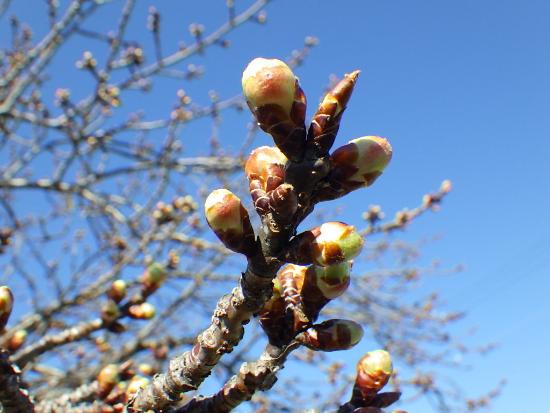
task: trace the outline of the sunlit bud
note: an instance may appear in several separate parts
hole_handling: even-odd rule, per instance
[[[101,369],[97,377],[97,381],[99,386],[100,397],[104,397],[109,394],[114,387],[118,384],[120,380],[119,373],[119,367],[114,364],[108,364]]]
[[[287,262],[299,264],[308,264],[312,263],[322,266],[327,266],[351,260],[359,254],[362,248],[364,242],[361,236],[356,230],[354,226],[349,225],[339,222],[328,222],[296,236],[291,242],[286,258]]]
[[[112,300],[109,300],[103,305],[101,313],[101,317],[106,323],[110,323],[114,321],[119,318],[121,314],[118,306],[117,303]]]
[[[375,394],[385,386],[393,373],[393,368],[390,354],[384,350],[376,350],[367,353],[361,358],[357,365],[356,387],[359,388],[365,397]]]
[[[25,330],[17,330],[17,332],[16,330],[10,339],[9,339],[6,347],[12,352],[14,352],[18,350],[25,342],[28,335],[27,331]]]
[[[350,278],[351,262],[347,261],[341,263],[335,264],[329,266],[323,267],[315,265],[309,267],[304,288],[304,296],[308,292],[305,290],[310,283],[317,288],[324,298],[329,299],[335,299],[344,293],[347,289],[350,283]]]
[[[268,105],[276,105],[284,109],[285,113],[290,113],[294,100],[296,84],[296,79],[291,69],[282,60],[274,59],[256,58],[249,63],[243,73],[242,80],[242,86],[245,97],[252,108],[256,108]]]
[[[333,144],[339,128],[341,116],[350,98],[358,76],[360,71],[355,71],[350,74],[347,74],[326,94],[312,120],[307,139],[308,146],[313,147],[318,156],[323,156],[327,154]]]
[[[162,263],[155,262],[149,265],[143,274],[141,280],[145,288],[149,293],[159,288],[166,278],[168,273],[165,266]]]
[[[302,343],[310,349],[328,352],[333,351],[345,350],[354,346],[360,341],[363,336],[363,330],[360,325],[350,320],[336,319],[332,319],[313,326],[306,331],[301,338]]]
[[[151,319],[155,316],[156,312],[155,307],[151,304],[147,302],[143,302],[145,303],[137,304],[133,305],[128,308],[128,315],[134,319],[147,320]]]
[[[138,365],[138,371],[144,375],[149,376],[153,376],[155,372],[155,370],[152,365],[145,363],[143,363]]]
[[[352,140],[347,144],[335,150],[331,156],[332,171],[330,179],[335,181],[348,192],[356,188],[369,186],[380,176],[392,157],[392,149],[390,143],[385,138],[374,136],[366,136]]]
[[[109,298],[113,300],[115,303],[119,303],[121,301],[125,298],[127,289],[127,285],[125,281],[118,279],[120,280],[116,280],[112,283],[110,288],[107,294]]]
[[[249,180],[259,180],[264,191],[269,191],[274,189],[283,183],[285,175],[284,174],[284,168],[288,158],[276,147],[262,146],[252,151],[245,164],[245,172]]]
[[[256,243],[254,234],[247,211],[242,204],[240,199],[231,192],[225,189],[217,189],[210,194],[205,202],[205,215],[209,225],[225,246],[233,251],[245,254],[249,254],[254,252],[256,247]]]
[[[7,323],[12,311],[13,307],[13,295],[9,287],[5,286],[0,286],[0,332],[3,330]]]
[[[140,376],[136,375],[130,380],[126,389],[126,395],[128,400],[129,400],[141,389],[145,387],[149,384],[150,380],[147,378]]]

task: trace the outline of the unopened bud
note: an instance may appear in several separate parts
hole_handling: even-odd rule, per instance
[[[156,315],[156,310],[154,306],[147,302],[143,302],[145,303],[137,304],[133,305],[128,308],[128,314],[132,319],[148,320],[152,319]]]
[[[101,312],[101,317],[105,323],[111,323],[120,317],[121,314],[120,311],[118,304],[112,300],[108,300],[104,305]]]
[[[7,347],[9,351],[14,352],[18,350],[25,342],[27,338],[28,334],[26,330],[19,330],[15,331],[11,338],[8,340]]]
[[[331,180],[335,181],[348,192],[356,188],[369,186],[380,176],[392,157],[392,148],[388,141],[384,138],[376,136],[366,136],[352,140],[347,144],[335,150],[330,159],[332,166]]]
[[[97,377],[97,381],[99,386],[99,394],[102,398],[107,396],[115,386],[119,383],[120,379],[119,374],[119,367],[114,364],[108,364],[101,369]]]
[[[284,172],[284,168],[288,158],[276,147],[262,146],[252,151],[245,164],[245,172],[249,180],[259,180],[261,184],[262,189],[267,192],[274,189],[283,183],[285,175]]]
[[[322,266],[327,266],[351,260],[359,254],[362,248],[364,242],[361,236],[356,230],[354,226],[349,225],[339,222],[329,222],[310,230],[302,233],[298,235],[291,241],[289,250],[286,257],[288,262],[299,264],[308,264],[312,263]]]
[[[249,104],[253,109],[267,105],[276,105],[282,108],[289,115],[295,98],[296,79],[291,69],[282,60],[274,59],[256,58],[249,63],[243,73],[242,80],[242,84],[243,92]]]
[[[361,358],[357,365],[356,387],[363,393],[364,397],[372,396],[384,387],[389,380],[393,372],[392,360],[390,354],[384,350],[376,350],[367,353]]]
[[[7,323],[12,311],[14,302],[13,295],[9,287],[5,286],[0,286],[0,333],[4,329]]]
[[[312,120],[307,139],[307,144],[315,149],[317,156],[325,156],[332,146],[339,129],[341,116],[350,98],[358,76],[360,71],[355,71],[350,74],[346,74],[342,80],[340,81],[326,94]]]
[[[225,246],[233,251],[245,254],[249,254],[255,251],[256,244],[254,234],[247,211],[242,204],[240,199],[231,192],[225,189],[219,189],[212,192],[205,201],[205,214],[208,224]]]
[[[350,278],[351,262],[346,261],[344,262],[324,267],[316,266],[315,265],[311,267],[315,275],[315,282],[317,287],[321,292],[325,298],[330,299],[336,298],[343,294],[347,289],[350,283]]]
[[[141,389],[145,387],[149,384],[150,380],[147,378],[140,376],[136,375],[130,380],[126,389],[126,394],[127,400],[129,400]]]
[[[139,372],[147,376],[152,376],[155,374],[155,370],[151,364],[143,363],[141,364],[139,364],[138,367]]]
[[[141,280],[146,290],[150,293],[154,291],[159,288],[166,278],[168,273],[165,266],[162,263],[155,262],[149,265],[143,274]]]
[[[121,301],[125,298],[127,289],[127,285],[125,281],[118,279],[120,280],[116,280],[112,283],[110,288],[107,294],[109,298],[113,300],[115,303],[119,303]]]
[[[292,219],[298,208],[298,197],[294,187],[290,184],[284,183],[279,186],[268,194],[270,208],[274,215],[280,222],[287,223],[291,222]]]
[[[363,336],[363,330],[360,325],[350,320],[336,319],[332,319],[315,325],[307,330],[303,335],[302,341],[305,346],[313,350],[326,352],[344,350],[348,349],[354,346],[360,341]]]

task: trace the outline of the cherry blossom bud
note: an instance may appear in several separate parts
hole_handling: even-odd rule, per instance
[[[111,323],[120,317],[121,314],[120,311],[118,304],[112,300],[108,300],[102,307],[101,316],[104,322],[108,324]]]
[[[151,304],[147,302],[143,302],[145,303],[137,304],[133,305],[128,308],[128,314],[132,319],[148,320],[152,319],[156,313],[155,307]]]
[[[225,189],[217,189],[210,194],[205,202],[205,214],[209,225],[225,246],[233,251],[245,254],[245,255],[253,253],[256,248],[256,243],[254,234],[247,211],[242,204],[240,199],[231,192]]]
[[[111,285],[109,290],[107,293],[108,297],[111,299],[116,303],[118,303],[124,299],[126,295],[127,290],[127,286],[126,281],[118,279],[120,280],[115,280]]]
[[[97,377],[97,381],[99,386],[99,395],[103,398],[107,396],[115,386],[119,383],[120,379],[119,374],[119,367],[115,364],[108,364],[101,369]]]
[[[150,383],[150,379],[140,376],[136,375],[130,380],[126,389],[126,396],[127,400],[131,400],[134,395],[141,389],[145,387]]]
[[[389,380],[393,372],[392,360],[390,354],[384,350],[376,350],[367,353],[361,358],[357,365],[357,369],[356,386],[366,398],[375,394],[385,386]]]
[[[369,186],[380,176],[392,157],[392,148],[388,141],[384,138],[376,136],[366,136],[352,140],[347,144],[335,150],[331,156],[332,171],[330,179],[336,182],[348,192],[357,188]]]
[[[5,286],[0,286],[0,333],[4,329],[7,323],[12,311],[14,302],[13,295],[9,287]]]
[[[285,113],[290,113],[294,100],[296,85],[296,79],[291,69],[282,60],[274,59],[256,58],[249,63],[243,73],[242,80],[242,84],[243,92],[249,104],[253,109],[267,105],[276,105],[284,109]]]
[[[312,263],[322,266],[327,266],[351,260],[359,254],[362,248],[364,242],[360,234],[356,231],[355,227],[339,222],[329,222],[298,235],[291,241],[286,258],[287,262],[290,262],[303,265]]]
[[[162,263],[155,262],[149,265],[141,277],[141,281],[144,289],[147,295],[151,294],[159,288],[162,284],[166,278],[168,273],[166,268]]]
[[[306,139],[306,132],[304,123],[306,110],[306,98],[297,80],[289,67],[282,60],[258,58],[252,61],[244,71],[242,81],[243,91],[252,112],[255,116],[261,129],[272,135],[275,143],[288,158],[297,161],[301,160],[304,154]]]
[[[347,261],[341,263],[328,266],[325,267],[315,266],[310,267],[315,275],[314,280],[317,287],[326,299],[335,299],[344,293],[347,289],[350,283],[350,278],[351,262]]]
[[[360,325],[350,320],[336,319],[332,319],[315,325],[307,330],[300,338],[303,344],[309,348],[315,350],[328,352],[333,351],[345,350],[354,346],[360,341],[363,336],[363,330]]]
[[[18,350],[25,342],[27,338],[28,334],[26,330],[17,330],[17,332],[16,330],[10,339],[9,339],[6,347],[7,347],[9,351],[14,352]]]
[[[261,186],[266,192],[274,189],[283,183],[285,175],[284,168],[288,160],[284,154],[276,147],[265,146],[261,146],[252,151],[245,164],[245,172],[249,180],[260,180]]]
[[[358,76],[360,71],[355,71],[350,74],[346,74],[343,79],[336,84],[324,97],[317,111],[313,117],[310,128],[308,132],[307,143],[309,147],[313,147],[317,156],[325,156],[332,146],[338,131],[342,114],[350,98]]]
[[[296,192],[291,184],[284,183],[272,191],[270,191],[268,195],[269,201],[269,207],[279,222],[286,223],[290,223],[298,208],[298,197]]]

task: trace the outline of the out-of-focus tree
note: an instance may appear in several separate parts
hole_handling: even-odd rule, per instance
[[[380,175],[392,154],[385,138],[363,137],[330,152],[343,113],[357,79],[357,71],[328,86],[324,100],[312,115],[311,127],[305,128],[306,99],[291,69],[302,64],[317,40],[310,36],[285,64],[274,60],[254,60],[243,77],[244,95],[224,97],[211,90],[206,105],[175,86],[200,81],[205,68],[192,63],[196,55],[207,55],[210,48],[235,48],[225,36],[249,24],[267,24],[266,0],[236,6],[232,0],[226,2],[227,21],[208,33],[200,23],[189,24],[190,40],[173,48],[178,39],[165,40],[161,14],[152,6],[144,16],[136,11],[136,1],[52,0],[39,4],[50,29],[40,36],[10,11],[10,1],[0,1],[0,19],[11,28],[11,39],[3,39],[0,54],[0,264],[0,352],[0,403],[5,412],[77,412],[160,411],[203,412],[228,411],[251,398],[250,408],[257,412],[298,411],[297,405],[319,411],[375,413],[395,402],[402,390],[411,397],[431,396],[441,412],[459,404],[469,410],[486,405],[497,391],[478,399],[467,399],[433,373],[438,365],[451,363],[450,351],[470,351],[448,333],[448,324],[461,317],[460,313],[442,311],[434,293],[412,303],[404,299],[419,280],[438,269],[416,265],[417,247],[385,236],[403,229],[424,212],[437,209],[450,188],[448,180],[435,192],[424,196],[420,205],[386,220],[380,206],[371,206],[364,212],[362,229],[331,221],[306,231],[297,227],[318,204],[371,184]],[[369,352],[358,362],[356,378],[347,376],[341,364],[331,363],[322,352],[347,349],[360,340],[363,326],[368,336],[393,355],[395,371],[385,350]],[[224,149],[225,113],[247,110],[247,102],[254,115],[238,151]],[[155,106],[156,83],[174,85],[172,110],[159,118],[148,115]],[[311,364],[328,378],[327,386],[314,401],[299,371]],[[210,134],[199,138],[201,148],[187,148],[181,134],[199,120],[210,122]],[[86,77],[77,88],[67,88],[57,62],[62,62],[65,71],[80,71]],[[209,397],[198,396],[198,386],[213,371],[220,390]],[[272,135],[277,146],[253,149],[254,139],[260,128]],[[93,27],[98,18],[113,21],[113,30],[106,33]],[[82,45],[80,59],[71,62],[67,48]],[[388,262],[388,256],[397,257],[394,266],[372,266],[372,262]],[[129,31],[129,21],[143,21],[140,32]],[[342,295],[350,282],[351,260],[355,258],[351,289]],[[277,374],[287,380],[284,386],[273,386]],[[379,393],[388,380],[393,391]],[[298,367],[278,372],[286,364]]]

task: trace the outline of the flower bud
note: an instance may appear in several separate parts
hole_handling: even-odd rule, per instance
[[[13,295],[9,287],[5,286],[0,286],[0,333],[4,329],[7,323],[12,311],[14,302]]]
[[[256,58],[249,63],[243,73],[242,80],[242,88],[247,101],[253,109],[267,105],[276,105],[282,108],[286,113],[290,113],[294,100],[296,85],[296,79],[291,69],[282,60],[274,59]]]
[[[136,375],[130,380],[126,389],[126,394],[127,400],[131,400],[134,395],[141,389],[145,387],[149,384],[150,380],[147,378],[140,376]]]
[[[8,341],[6,347],[7,347],[9,351],[14,352],[18,350],[25,342],[27,338],[28,334],[26,330],[17,330]]]
[[[358,76],[360,71],[355,71],[350,74],[346,74],[343,79],[336,84],[324,97],[317,111],[313,117],[310,128],[308,132],[307,143],[309,147],[313,147],[318,157],[325,156],[333,145],[336,136],[339,128],[341,116],[350,98]]]
[[[116,303],[120,302],[125,298],[127,290],[127,285],[125,281],[119,279],[114,281],[111,285],[109,290],[107,293],[108,297]]]
[[[298,235],[291,241],[286,257],[286,261],[302,265],[313,263],[323,267],[351,260],[359,254],[362,248],[364,242],[360,234],[356,231],[355,227],[339,222],[329,222]]]
[[[101,369],[97,377],[98,387],[99,385],[99,395],[103,398],[107,396],[111,391],[120,381],[119,374],[119,367],[114,364],[108,364]]]
[[[150,294],[159,288],[166,278],[168,273],[164,265],[157,262],[155,262],[149,265],[143,274],[141,280],[145,290]]]
[[[347,289],[350,283],[350,278],[351,262],[346,261],[344,262],[324,267],[313,265],[315,266],[310,267],[315,275],[312,280],[326,299],[335,299],[344,293]]]
[[[262,189],[267,192],[274,189],[283,183],[285,175],[284,168],[288,160],[284,154],[276,147],[262,146],[252,151],[245,164],[245,172],[249,180],[259,180],[261,184]]]
[[[132,319],[148,320],[152,319],[156,313],[155,307],[151,304],[147,302],[143,302],[145,303],[137,304],[133,305],[128,308],[128,314]]]
[[[267,59],[259,58],[252,61],[244,71],[242,81],[243,91],[249,106],[261,129],[272,135],[275,143],[287,157],[295,161],[301,160],[304,154],[306,139],[306,131],[304,122],[307,105],[305,95],[293,73],[285,63],[276,59]]]
[[[102,308],[101,315],[102,320],[106,323],[109,324],[113,322],[119,318],[121,314],[120,311],[118,304],[112,300],[108,300],[104,305]]]
[[[335,150],[331,156],[332,170],[330,180],[335,182],[345,190],[343,194],[360,187],[365,187],[370,185],[380,176],[392,157],[392,148],[388,141],[384,138],[376,136],[366,136],[352,140],[347,144]]]
[[[348,349],[354,346],[360,341],[363,336],[363,330],[360,325],[350,320],[336,319],[332,319],[315,325],[307,330],[300,339],[305,346],[313,350],[326,352],[344,350]]]
[[[242,204],[239,198],[231,192],[225,189],[219,189],[212,192],[205,201],[205,214],[209,225],[226,247],[233,251],[245,254],[252,254],[256,248],[256,243],[254,234],[247,211]]]
[[[393,372],[392,360],[390,354],[384,350],[376,350],[367,353],[361,358],[357,365],[357,369],[356,386],[366,398],[375,394],[385,386],[389,380]]]

